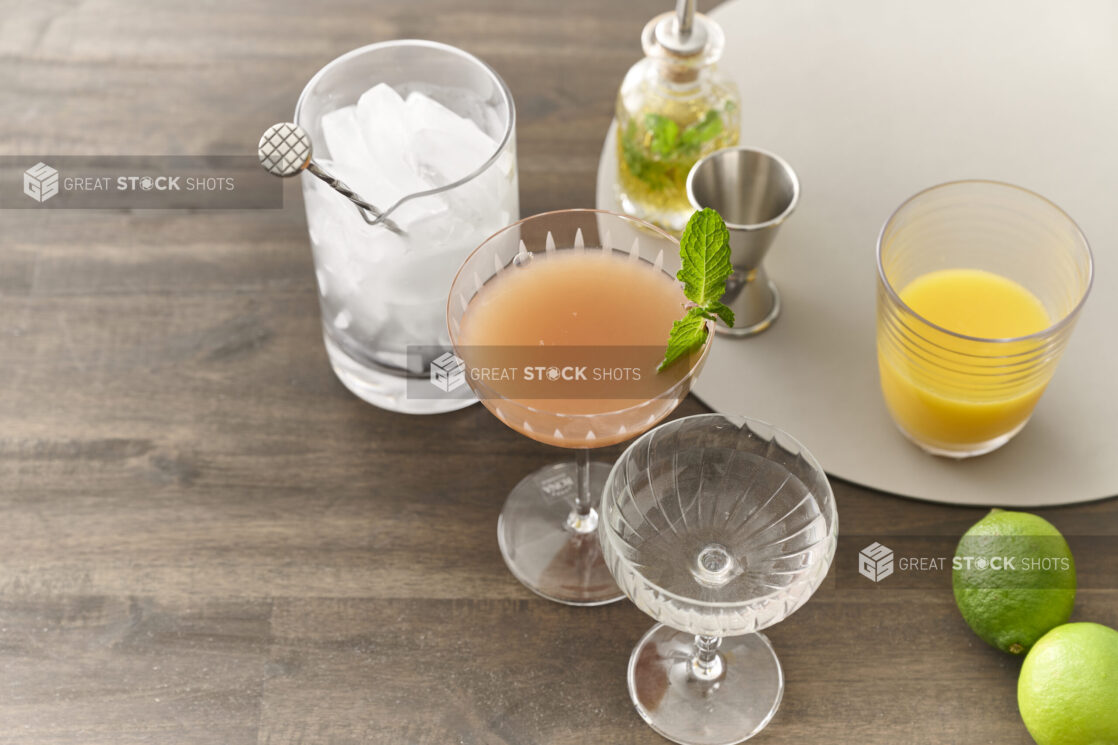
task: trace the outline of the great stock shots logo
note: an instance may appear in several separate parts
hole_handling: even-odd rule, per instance
[[[1064,582],[1069,587],[1115,589],[1118,576],[1112,569],[1118,565],[1118,543],[1112,534],[1064,536],[1056,535],[965,535],[961,537],[948,533],[921,535],[910,534],[840,535],[836,555],[845,558],[835,562],[836,580],[842,587],[867,591],[927,590],[937,592],[949,591],[960,572],[972,587],[1035,587],[1039,583]],[[1074,561],[1069,554],[1069,545],[1075,552]]]
[[[0,156],[0,209],[70,210],[75,209],[277,209],[282,207],[283,183],[261,168],[257,157],[236,155],[158,156],[73,155],[40,155]]]
[[[59,193],[59,172],[43,162],[39,162],[25,171],[23,175],[23,192],[36,201],[42,203]]]
[[[430,382],[439,389],[448,393],[458,389],[465,384],[465,365],[463,360],[450,352],[446,352],[431,363],[430,370]]]
[[[858,567],[859,573],[874,582],[879,582],[893,573],[894,569],[894,555],[891,549],[875,541],[860,551],[858,561]]]

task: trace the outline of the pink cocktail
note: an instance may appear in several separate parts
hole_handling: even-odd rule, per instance
[[[672,323],[683,316],[686,299],[674,276],[680,262],[677,239],[642,221],[613,213],[590,210],[571,210],[532,216],[497,233],[471,254],[457,274],[449,296],[448,324],[456,355],[464,361],[467,382],[485,406],[510,427],[540,442],[577,450],[576,461],[546,467],[525,477],[508,497],[498,522],[500,549],[510,569],[528,588],[549,599],[576,605],[597,605],[622,598],[602,558],[596,532],[598,503],[610,464],[589,462],[589,450],[622,442],[642,434],[669,414],[688,391],[705,358],[709,344],[658,372]]]

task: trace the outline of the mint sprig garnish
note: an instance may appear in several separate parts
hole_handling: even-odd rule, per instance
[[[699,309],[691,308],[683,318],[674,322],[672,327],[664,357],[657,368],[657,372],[661,372],[678,359],[688,354],[694,349],[699,348],[705,343],[707,331],[706,320],[701,314],[693,312]]]
[[[733,268],[730,260],[729,233],[721,216],[714,209],[706,208],[693,214],[683,232],[680,242],[681,268],[676,277],[684,283],[684,294],[690,302],[685,317],[673,323],[664,357],[656,371],[663,371],[678,359],[701,347],[706,341],[709,332],[706,321],[720,318],[731,328],[734,324],[734,313],[720,301],[725,292],[726,279],[732,274]]]

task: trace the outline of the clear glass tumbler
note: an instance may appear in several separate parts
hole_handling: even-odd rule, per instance
[[[519,217],[514,104],[509,90],[497,73],[479,59],[457,48],[429,41],[401,40],[367,45],[327,63],[306,85],[296,105],[295,120],[312,138],[316,160],[391,217],[403,232],[367,223],[353,204],[312,175],[303,173],[303,193],[318,285],[325,345],[335,374],[354,394],[379,407],[407,413],[439,413],[468,406],[473,399],[408,396],[408,379],[426,379],[432,361],[451,348],[445,324],[446,300],[454,273],[467,255],[487,237]],[[367,108],[358,103],[364,93],[383,82],[404,98],[418,91],[443,106],[404,106],[399,99],[369,99]],[[356,104],[356,126],[323,126],[324,116]],[[485,153],[486,139],[492,142],[488,159],[474,160],[453,143],[464,139],[477,146],[469,154]],[[463,132],[462,120],[444,115],[446,108],[468,121]],[[393,195],[389,204],[377,203],[383,194]]]
[[[781,621],[807,602],[826,576],[837,546],[838,517],[835,499],[825,474],[809,452],[792,437],[764,422],[709,413],[660,424],[631,444],[614,465],[603,493],[600,526],[602,549],[618,585],[637,607],[658,621],[633,650],[628,667],[628,688],[637,711],[653,729],[669,739],[687,745],[728,745],[748,739],[766,726],[779,706],[784,688],[784,675],[771,643],[760,631]]]
[[[957,458],[982,455],[1003,445],[1024,427],[1055,370],[1092,283],[1093,263],[1087,240],[1072,219],[1051,201],[1020,187],[992,181],[958,181],[933,187],[910,198],[886,221],[877,243],[877,347],[881,387],[888,409],[903,434],[928,453]],[[924,304],[972,329],[1018,324],[1034,307],[1040,321],[1035,332],[1017,336],[970,335],[936,324],[913,309],[919,279]],[[934,298],[929,293],[929,278],[938,282]]]

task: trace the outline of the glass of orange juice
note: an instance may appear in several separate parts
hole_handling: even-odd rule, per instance
[[[937,455],[962,458],[988,453],[1005,444],[1023,428],[1051,378],[1091,286],[1094,266],[1088,242],[1074,221],[1052,202],[1023,188],[993,181],[957,181],[926,189],[903,203],[885,224],[878,239],[877,348],[881,387],[886,404],[898,428],[920,448]]]

